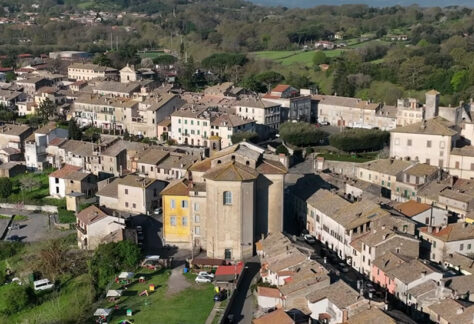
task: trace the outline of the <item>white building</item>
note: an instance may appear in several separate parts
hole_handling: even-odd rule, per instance
[[[459,132],[454,124],[441,117],[435,117],[435,118],[391,130],[390,145],[390,156],[394,158],[417,161],[442,168],[447,168],[449,164],[451,150],[459,136]]]
[[[203,105],[189,105],[189,104],[171,114],[171,127],[170,138],[174,140],[179,144],[209,147],[211,146],[211,141],[219,143],[220,147],[224,148],[232,144],[231,138],[233,134],[240,132],[250,132],[255,131],[255,121],[250,119],[244,119],[236,115],[220,110],[216,107],[211,107]],[[219,147],[210,147],[213,149],[219,149]]]
[[[92,250],[96,248],[101,244],[111,242],[115,242],[123,240],[123,232],[126,226],[125,223],[125,219],[111,215],[111,212],[99,207],[92,205],[77,214],[77,227],[78,244],[79,248],[84,249]]]
[[[118,72],[116,69],[108,67],[93,64],[85,63],[74,63],[68,66],[68,78],[74,80],[87,80],[85,81],[91,80],[95,78],[102,77],[102,78],[109,77],[113,78],[117,76]]]
[[[474,253],[474,224],[464,223],[453,223],[455,224],[450,224],[439,227],[425,227],[420,229],[420,236],[423,240],[424,245],[430,249],[430,260],[437,262],[442,262],[445,256],[446,255],[457,252],[463,255],[466,255]]]
[[[235,114],[245,119],[255,120],[256,124],[257,133],[264,137],[268,134],[277,131],[281,122],[281,104],[274,103],[256,98],[249,97],[245,97],[235,103],[233,107]]]

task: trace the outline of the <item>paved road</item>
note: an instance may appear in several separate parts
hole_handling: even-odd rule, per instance
[[[18,214],[26,216],[28,219],[23,221],[19,221],[14,218],[12,224],[18,224],[21,228],[14,230],[7,230],[5,237],[5,239],[15,235],[19,237],[22,242],[35,242],[43,240],[65,236],[73,232],[74,231],[67,231],[55,229],[53,225],[50,223],[48,214],[35,213],[30,211],[6,209],[0,209],[0,214],[7,215],[11,215]]]
[[[245,269],[240,280],[240,284],[236,290],[232,305],[230,305],[230,310],[228,315],[226,319],[224,319],[224,323],[236,323],[249,324],[252,322],[254,309],[254,302],[252,292],[250,291],[250,287],[253,279],[259,271],[260,267],[260,262],[251,260],[253,261],[245,263]],[[258,260],[255,257],[254,260]]]

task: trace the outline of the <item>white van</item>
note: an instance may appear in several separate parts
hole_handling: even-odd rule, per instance
[[[42,279],[40,280],[34,281],[33,286],[34,284],[34,290],[37,291],[48,290],[54,288],[54,284],[49,281],[49,279]]]

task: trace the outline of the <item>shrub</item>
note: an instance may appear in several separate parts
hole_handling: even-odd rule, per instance
[[[8,178],[4,177],[0,177],[0,197],[2,198],[6,198],[11,195],[13,187],[12,181]]]
[[[15,284],[11,284],[1,287],[0,293],[2,296],[0,304],[0,313],[4,314],[9,315],[16,313],[26,308],[32,301],[31,288],[26,286],[22,286]]]
[[[382,149],[389,141],[390,135],[388,132],[374,129],[349,129],[351,130],[346,130],[338,134],[334,134],[329,137],[330,146],[331,145],[341,150],[348,152],[373,151]]]
[[[235,144],[241,142],[245,140],[245,141],[253,143],[257,143],[259,139],[258,133],[254,132],[246,131],[248,132],[238,132],[232,135],[231,138],[233,144]]]
[[[279,133],[280,131],[280,137],[286,142],[293,145],[300,146],[308,146],[320,144],[323,140],[327,138],[328,134],[325,132],[308,123],[304,122],[300,122],[296,123],[286,122],[280,126]]]
[[[288,149],[283,145],[279,145],[276,149],[276,154],[283,154],[288,155],[289,153]]]

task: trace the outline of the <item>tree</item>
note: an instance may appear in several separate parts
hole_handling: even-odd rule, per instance
[[[69,119],[68,132],[69,139],[77,140],[81,140],[82,136],[82,132],[73,118]]]
[[[141,67],[146,68],[153,68],[154,66],[154,64],[151,58],[146,57],[141,60]]]
[[[306,88],[310,87],[312,84],[312,82],[307,75],[296,74],[292,72],[290,72],[288,76],[285,79],[287,84],[299,89]]]
[[[177,62],[177,58],[175,56],[166,54],[165,55],[161,55],[156,57],[153,59],[153,63],[159,65],[169,65],[173,64]]]
[[[47,121],[51,117],[53,117],[56,113],[56,104],[48,98],[41,102],[41,103],[38,108],[38,115],[43,121]]]
[[[381,149],[388,143],[390,137],[390,133],[374,129],[350,129],[337,134],[333,134],[329,137],[329,141],[330,145],[347,152],[373,151]]]
[[[20,186],[21,190],[28,191],[30,191],[37,187],[39,187],[40,183],[37,179],[34,178],[29,176],[26,176],[20,179]]]
[[[89,263],[89,272],[92,276],[95,286],[100,290],[104,289],[115,275],[120,271],[134,270],[135,267],[139,262],[141,258],[140,248],[135,244],[127,240],[124,241],[102,244],[96,249],[92,258]]]
[[[426,79],[430,72],[430,67],[425,65],[424,58],[420,56],[416,56],[408,60],[401,64],[399,71],[399,79],[404,86],[409,89],[416,89],[416,90],[424,88]]]
[[[321,64],[326,64],[328,61],[327,57],[323,51],[316,51],[313,55],[312,61],[314,66],[318,66]]]
[[[257,143],[259,139],[258,133],[254,132],[246,131],[248,132],[238,132],[232,135],[231,138],[232,144],[235,144],[240,142],[245,141],[253,143]]]
[[[281,125],[279,129],[280,137],[286,142],[293,145],[298,146],[308,146],[321,144],[327,137],[328,135],[327,133],[317,128],[313,125],[305,122],[291,123],[293,122],[286,122]]]
[[[266,87],[261,82],[257,81],[256,76],[253,74],[243,79],[243,81],[241,83],[242,87],[249,90],[253,91],[257,93],[265,92],[266,91]]]
[[[111,60],[107,55],[103,53],[99,53],[98,55],[97,53],[93,60],[93,63],[102,66],[110,66],[112,65],[112,61]]]
[[[100,137],[101,133],[101,129],[96,127],[88,127],[83,133],[82,139],[93,142],[97,141]]]
[[[0,177],[0,197],[2,198],[6,198],[11,195],[13,187],[12,181],[8,178],[4,177]]]
[[[469,75],[468,71],[464,70],[462,70],[455,73],[454,74],[451,79],[451,83],[453,90],[457,92],[465,89],[468,83]]]
[[[266,85],[267,87],[267,91],[270,91],[273,87],[274,86],[284,80],[284,76],[277,72],[273,71],[267,71],[261,73],[256,76],[256,80]]]

